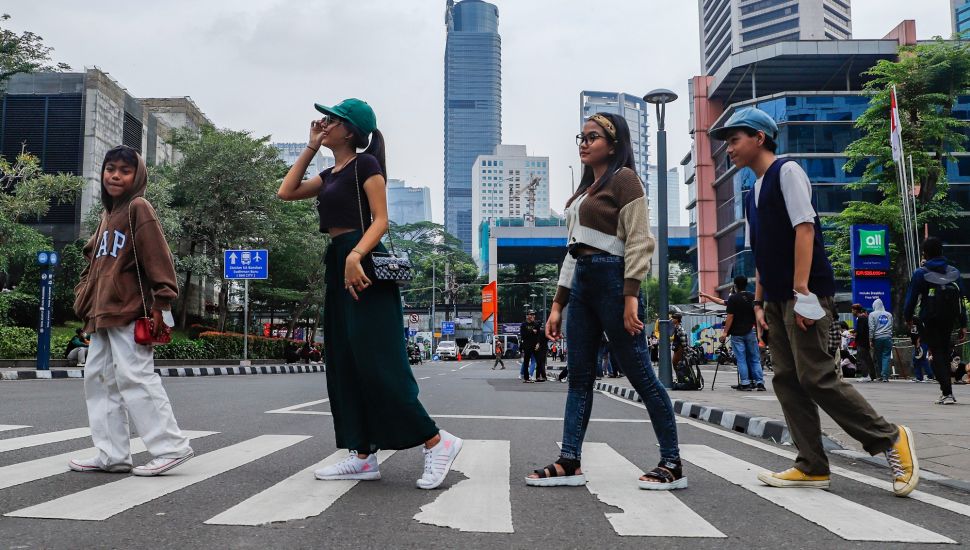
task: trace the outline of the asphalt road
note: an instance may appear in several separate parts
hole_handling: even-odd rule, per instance
[[[522,384],[516,370],[492,371],[490,361],[416,365],[423,403],[440,425],[468,442],[442,488],[423,492],[413,486],[423,467],[419,449],[394,452],[382,462],[382,481],[356,484],[315,481],[307,470],[336,452],[323,374],[164,379],[182,429],[195,432],[196,458],[166,476],[148,479],[115,474],[69,472],[60,456],[91,447],[80,380],[2,382],[0,391],[0,548],[316,548],[341,546],[411,548],[641,548],[648,544],[663,548],[897,548],[946,542],[970,543],[970,495],[925,481],[918,499],[896,499],[888,490],[888,471],[834,456],[831,463],[845,469],[829,491],[765,489],[751,479],[759,470],[789,468],[791,450],[685,418],[678,425],[690,488],[669,494],[636,490],[636,476],[658,462],[656,441],[642,406],[597,394],[584,449],[584,466],[591,482],[584,488],[527,488],[521,478],[556,458],[566,384]],[[135,456],[136,463],[148,460],[144,453]]]

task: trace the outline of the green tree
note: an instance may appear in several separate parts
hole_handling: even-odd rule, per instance
[[[860,180],[851,188],[860,189],[875,186],[884,197],[878,202],[850,201],[840,214],[825,221],[835,228],[828,233],[831,257],[838,276],[848,278],[850,256],[849,227],[854,224],[871,223],[884,224],[890,227],[891,277],[895,318],[902,324],[901,312],[909,276],[903,256],[904,247],[901,193],[890,144],[890,92],[894,84],[897,88],[904,152],[912,156],[915,184],[919,186],[916,211],[919,227],[927,224],[935,228],[952,228],[959,209],[947,196],[946,162],[953,159],[951,153],[964,150],[968,123],[952,117],[958,96],[970,93],[970,42],[947,42],[938,37],[934,42],[900,48],[898,61],[882,60],[866,73],[872,79],[864,86],[871,99],[869,107],[855,124],[864,135],[848,147],[846,153],[849,158],[846,171],[864,166]]]
[[[391,231],[395,248],[399,254],[406,254],[411,260],[414,267],[415,277],[403,294],[404,300],[408,305],[430,307],[432,299],[432,286],[436,287],[435,296],[438,304],[451,303],[473,302],[480,299],[480,285],[484,283],[472,258],[461,249],[461,242],[445,230],[444,226],[430,222],[391,226]],[[391,247],[385,238],[385,246]]]
[[[675,276],[668,286],[669,305],[692,303],[690,297],[693,284],[693,275],[690,270],[676,262],[672,262],[671,273],[680,273]],[[658,278],[650,276],[644,282],[641,287],[645,299],[646,317],[651,323],[658,318],[659,299],[660,293]]]
[[[37,243],[36,231],[21,224],[24,220],[43,216],[48,212],[52,203],[71,202],[76,198],[85,181],[81,177],[65,174],[44,174],[39,161],[35,156],[23,151],[12,162],[0,156],[0,271],[6,271],[9,265],[10,258],[26,246],[35,247]]]
[[[0,93],[2,93],[8,80],[13,76],[17,74],[41,71],[58,71],[69,70],[70,66],[64,63],[51,64],[51,58],[52,48],[44,45],[43,38],[29,31],[17,33],[0,25]],[[3,13],[0,17],[0,23],[7,21],[12,17]]]
[[[223,250],[238,247],[254,248],[266,246],[272,233],[276,186],[285,171],[285,165],[279,160],[277,149],[270,144],[269,137],[253,137],[249,132],[228,130],[205,126],[198,132],[177,129],[170,142],[183,155],[167,176],[174,183],[172,204],[178,210],[184,237],[180,245],[184,286],[188,288],[196,276],[220,276]],[[219,330],[224,329],[228,311],[228,281],[223,281],[219,298]],[[181,301],[181,324],[185,323],[185,302],[188,297],[186,292]]]

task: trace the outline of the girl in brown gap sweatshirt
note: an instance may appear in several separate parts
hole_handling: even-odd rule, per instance
[[[75,290],[75,312],[84,323],[91,340],[85,371],[84,388],[92,438],[98,453],[95,457],[70,459],[69,466],[74,471],[106,471],[148,476],[158,475],[183,463],[193,456],[193,450],[177,425],[168,397],[154,368],[153,348],[134,342],[134,322],[150,307],[157,335],[166,319],[171,325],[170,304],[179,294],[172,256],[153,207],[143,196],[147,185],[147,170],[143,158],[131,147],[119,146],[108,151],[102,164],[101,197],[104,208],[98,228],[84,247],[84,255],[88,263]],[[133,469],[129,441],[131,436],[128,419],[133,421],[135,428],[153,459],[146,464]]]

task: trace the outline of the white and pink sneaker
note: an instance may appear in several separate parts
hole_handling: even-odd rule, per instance
[[[425,460],[424,475],[416,482],[419,489],[434,489],[441,485],[455,460],[462,448],[463,440],[443,430],[440,430],[441,439],[438,444],[431,448],[424,448]]]
[[[337,463],[314,471],[315,478],[319,480],[378,480],[382,478],[379,469],[379,464],[376,455],[372,453],[365,459],[360,459],[356,451],[351,451],[347,458]]]
[[[155,458],[146,464],[132,469],[132,473],[136,476],[149,477],[160,475],[168,471],[185,463],[194,456],[194,451],[190,448],[183,456],[163,458],[161,457]]]

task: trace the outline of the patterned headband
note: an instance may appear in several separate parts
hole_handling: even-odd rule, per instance
[[[602,127],[609,135],[612,140],[616,141],[616,129],[613,123],[606,117],[600,114],[595,114],[590,116],[588,120],[594,121]]]

